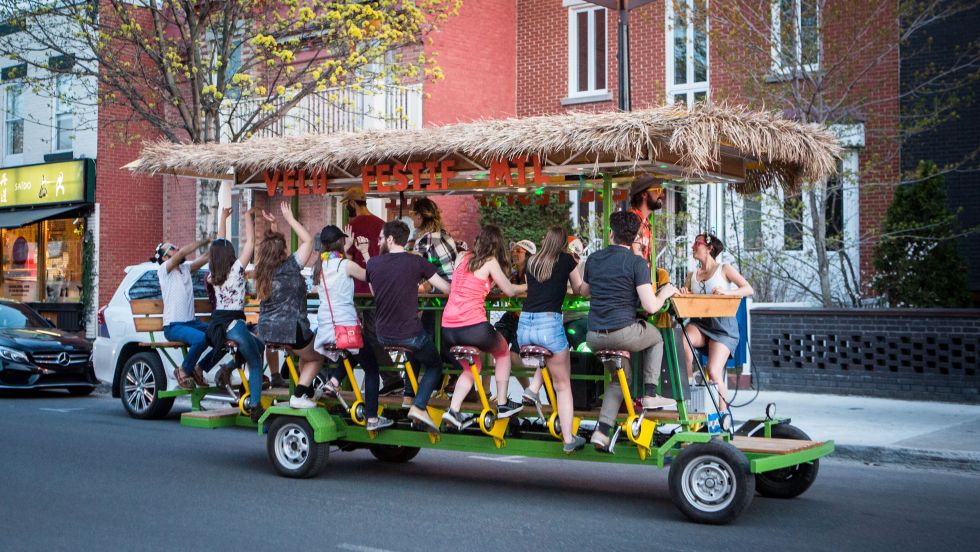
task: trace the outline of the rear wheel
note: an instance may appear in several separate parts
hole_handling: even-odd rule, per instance
[[[159,398],[158,393],[167,389],[167,380],[162,364],[158,355],[152,352],[143,352],[132,356],[126,362],[121,374],[120,389],[120,396],[124,407],[129,415],[138,419],[151,419],[160,418],[168,414],[172,406],[175,398]]]
[[[812,461],[755,475],[756,489],[761,496],[776,498],[793,498],[800,495],[808,489],[816,479],[819,469],[819,460]],[[811,440],[807,434],[795,426],[788,424],[778,424],[771,427],[772,438],[804,440]]]
[[[372,455],[377,459],[383,462],[394,463],[406,463],[412,460],[420,451],[419,447],[384,445],[373,445],[368,448]]]
[[[73,396],[86,396],[92,394],[95,390],[95,386],[74,386],[67,388],[68,393]]]
[[[755,491],[755,480],[752,476],[747,458],[733,446],[720,440],[713,440],[708,443],[690,445],[680,452],[671,464],[669,475],[669,488],[672,501],[684,515],[695,522],[713,524],[726,524],[738,517],[751,501]]]
[[[267,436],[267,453],[277,472],[281,475],[292,478],[308,478],[315,477],[325,468],[329,455],[329,443],[318,443],[314,441],[312,428],[304,418],[293,416],[277,416],[270,425]]]

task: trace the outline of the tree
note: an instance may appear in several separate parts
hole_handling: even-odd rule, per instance
[[[782,217],[785,236],[799,242],[800,254],[787,253],[783,243],[759,249],[745,258],[757,259],[760,272],[783,280],[796,294],[827,306],[843,304],[858,307],[867,293],[868,274],[862,276],[858,256],[867,259],[875,242],[884,237],[880,230],[845,218],[838,211],[845,195],[858,203],[858,196],[878,189],[893,190],[907,180],[897,170],[901,141],[957,117],[957,110],[972,99],[969,89],[980,76],[980,41],[953,56],[929,64],[910,87],[900,87],[895,78],[900,57],[928,55],[909,47],[911,37],[933,31],[941,23],[977,6],[972,0],[903,0],[862,3],[821,0],[733,0],[710,3],[712,54],[721,60],[713,77],[732,82],[712,98],[723,101],[725,95],[760,109],[781,108],[787,116],[802,122],[829,126],[864,123],[868,141],[876,144],[874,156],[863,152],[857,168],[843,167],[840,175],[822,182],[807,182],[785,194],[777,190],[763,190],[760,205],[764,216]],[[842,231],[845,225],[861,228],[851,234]],[[694,0],[694,6],[706,9],[704,0]],[[976,154],[965,156],[964,163]]]
[[[298,0],[100,0],[92,1],[0,0],[0,8],[8,18],[6,23],[19,31],[0,36],[0,54],[31,69],[22,77],[33,86],[55,92],[54,79],[59,75],[71,75],[89,89],[73,102],[97,101],[100,107],[122,106],[123,119],[117,122],[129,133],[128,140],[157,137],[133,135],[128,121],[133,118],[168,141],[197,143],[244,140],[273,126],[305,99],[316,96],[347,111],[359,109],[357,97],[382,92],[385,86],[442,78],[434,59],[425,55],[422,45],[425,36],[457,12],[463,0],[376,0],[352,1]],[[201,208],[216,212],[217,193]]]
[[[932,161],[921,161],[916,172],[919,181],[896,189],[893,201],[888,209],[883,226],[884,237],[877,244],[874,255],[875,276],[872,283],[874,289],[886,299],[890,305],[898,307],[965,307],[970,304],[967,289],[966,266],[954,243],[956,215],[947,208],[944,178],[938,172],[938,167]]]
[[[569,216],[569,203],[559,202],[556,197],[552,197],[546,205],[538,205],[533,202],[528,205],[523,205],[517,202],[510,204],[503,198],[490,196],[486,204],[479,207],[480,216],[482,224],[494,224],[500,227],[507,242],[514,242],[524,239],[529,239],[536,244],[540,244],[550,226],[561,226],[571,232],[571,226]]]

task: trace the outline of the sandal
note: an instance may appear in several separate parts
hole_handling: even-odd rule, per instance
[[[190,390],[194,389],[193,378],[185,373],[180,367],[174,369],[173,374],[177,384],[181,389]]]

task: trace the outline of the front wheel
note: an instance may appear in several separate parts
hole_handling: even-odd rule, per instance
[[[318,443],[314,441],[312,428],[305,419],[293,416],[277,416],[272,422],[267,433],[267,453],[277,472],[283,476],[293,478],[311,478],[319,474],[325,466],[329,455],[329,443]]]
[[[755,474],[756,489],[762,496],[774,498],[793,498],[800,495],[808,489],[816,479],[819,469],[819,460],[815,460],[767,472]],[[771,434],[773,438],[804,440],[810,440],[809,436],[798,428],[790,424],[779,424],[771,426]]]
[[[167,379],[159,356],[154,352],[143,352],[134,355],[127,360],[121,374],[122,380],[119,384],[120,388],[120,396],[124,407],[130,416],[139,419],[154,419],[166,416],[172,408],[174,398],[162,398],[158,396],[159,392],[167,389]]]
[[[751,474],[748,459],[732,445],[719,440],[714,440],[708,443],[690,445],[679,453],[671,464],[669,475],[669,489],[673,503],[692,521],[710,524],[726,524],[736,519],[751,501],[755,490],[755,479]]]
[[[368,448],[372,455],[377,459],[383,462],[394,463],[406,463],[413,459],[420,451],[419,447],[384,445],[373,445]]]

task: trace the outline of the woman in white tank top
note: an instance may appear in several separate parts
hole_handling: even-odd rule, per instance
[[[739,343],[739,328],[735,317],[692,319],[686,327],[686,331],[691,343],[699,351],[692,351],[689,346],[684,346],[688,377],[692,375],[693,362],[696,352],[706,352],[708,356],[708,371],[712,381],[716,383],[719,394],[721,408],[727,411],[727,380],[724,366]],[[717,258],[724,249],[724,244],[715,236],[708,233],[696,236],[692,251],[693,256],[699,263],[699,268],[691,273],[688,278],[687,287],[682,289],[681,293],[712,294],[745,297],[751,296],[754,292],[751,286],[734,266],[726,263],[718,263]]]

